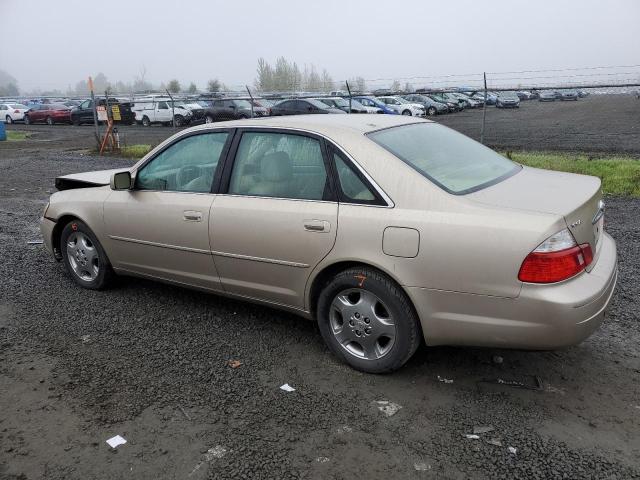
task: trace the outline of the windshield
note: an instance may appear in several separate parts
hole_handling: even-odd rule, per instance
[[[418,123],[390,128],[369,133],[368,137],[406,163],[449,193],[458,194],[470,193],[496,183],[518,172],[521,167],[475,141],[446,127],[433,123]]]
[[[325,109],[332,108],[320,101],[315,99],[307,99],[308,102],[318,108],[323,109]]]

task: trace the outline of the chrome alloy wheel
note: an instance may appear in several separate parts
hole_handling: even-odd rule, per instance
[[[331,331],[338,342],[348,353],[358,358],[369,360],[379,359],[388,353],[392,349],[397,332],[395,322],[386,306],[377,296],[367,290],[355,288],[342,291],[333,300],[330,311],[330,325]]]
[[[100,265],[98,252],[95,245],[87,235],[79,231],[75,231],[68,237],[66,247],[67,257],[70,265],[73,271],[81,280],[89,282],[95,280],[98,275]]]

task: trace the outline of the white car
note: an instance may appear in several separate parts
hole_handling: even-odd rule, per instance
[[[385,104],[390,109],[400,114],[410,116],[425,116],[425,109],[422,105],[410,102],[400,97],[392,96],[383,96],[381,97],[377,97],[379,101]]]
[[[167,125],[173,123],[174,116],[176,126],[182,126],[189,123],[192,116],[192,112],[186,108],[179,106],[184,102],[176,100],[172,109],[170,97],[151,97],[136,98],[131,108],[134,113],[136,122],[145,126],[149,126],[154,123],[161,123]]]
[[[9,124],[11,124],[17,121],[23,121],[25,112],[30,108],[22,104],[14,103],[8,103],[6,104],[0,104],[0,121]]]

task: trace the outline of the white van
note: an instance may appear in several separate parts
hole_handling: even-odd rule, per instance
[[[182,101],[174,100],[174,107],[172,111],[172,101],[170,97],[152,96],[136,98],[132,104],[131,108],[135,115],[136,122],[145,126],[149,126],[154,123],[161,123],[165,125],[172,125],[175,117],[175,125],[180,126],[187,125],[191,120],[192,115],[191,111],[179,105]]]

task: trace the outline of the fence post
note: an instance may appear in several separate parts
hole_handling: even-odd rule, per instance
[[[254,118],[254,100],[248,85],[245,85],[247,91],[250,97],[251,101],[250,100],[251,106],[251,118]]]
[[[93,81],[91,75],[88,78],[88,83],[90,90],[91,97],[93,108],[94,125],[95,131],[95,137],[97,144],[98,151],[100,148],[100,138],[98,122],[97,113],[97,108],[94,91]]]
[[[485,124],[486,118],[487,96],[487,85],[486,72],[483,73],[484,81],[484,96],[483,115],[482,120],[481,135],[480,140],[482,144],[484,144],[484,140]]]
[[[349,84],[348,85],[348,81],[345,81],[346,86],[349,96],[349,112],[347,113],[352,113],[352,96]]]
[[[176,126],[175,123],[175,112],[174,101],[172,96],[170,92],[169,92],[167,88],[166,91],[171,100],[172,114],[172,126],[175,131]]]

